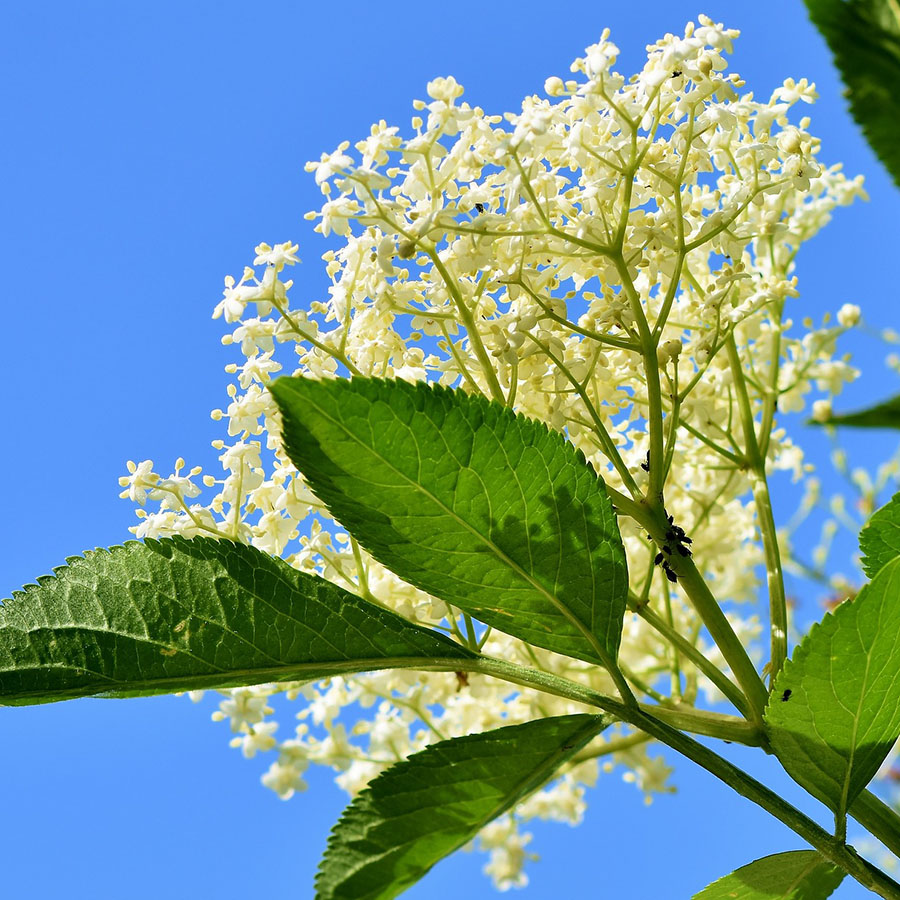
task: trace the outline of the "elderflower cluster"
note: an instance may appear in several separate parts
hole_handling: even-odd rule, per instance
[[[520,112],[495,115],[462,101],[463,88],[450,76],[429,82],[426,100],[415,100],[410,137],[382,121],[352,147],[347,141],[307,166],[325,197],[322,208],[308,215],[322,235],[341,239],[323,258],[331,281],[327,299],[295,304],[285,272],[298,261],[296,244],[261,245],[238,280],[230,276],[214,314],[234,329],[223,340],[237,352],[226,407],[212,412],[228,434],[215,444],[223,472],[201,479],[210,496],[200,503],[199,469],[162,478],[149,463],[130,464],[122,495],[159,508],[138,511],[137,537],[211,534],[246,542],[395,610],[411,620],[465,639],[466,623],[456,610],[404,583],[366,554],[317,501],[282,449],[276,405],[265,386],[279,371],[326,379],[350,374],[431,381],[484,395],[566,433],[610,486],[627,495],[646,490],[651,466],[664,466],[666,509],[691,538],[694,555],[716,597],[739,604],[757,600],[761,555],[749,475],[735,451],[742,441],[738,389],[725,346],[734,339],[769,470],[809,478],[803,455],[777,421],[782,412],[803,410],[815,391],[826,404],[857,373],[835,350],[836,338],[860,318],[856,308],[843,307],[835,325],[794,324],[787,311],[800,304],[793,262],[799,246],[828,222],[833,209],[863,195],[861,182],[821,163],[808,117],[794,114],[816,100],[814,85],[788,78],[765,100],[755,98],[725,64],[737,32],[704,18],[648,47],[647,65],[631,79],[614,71],[618,50],[607,32],[571,65],[572,78],[547,78],[544,97],[526,96]],[[313,762],[332,767],[340,785],[353,795],[383,768],[439,739],[585,709],[578,704],[476,675],[388,671],[293,685],[269,685],[226,692],[215,718],[229,721],[242,753],[273,755],[263,783],[285,799],[304,788],[303,773]],[[669,770],[644,737],[623,727],[598,737],[557,779],[482,832],[480,845],[492,855],[486,870],[500,887],[524,884],[528,836],[518,833],[522,822],[535,817],[578,823],[587,788],[615,763],[649,798],[668,789]],[[622,638],[621,667],[634,686],[652,696],[676,683],[676,698],[688,704],[721,700],[712,685],[637,615],[628,614]],[[634,600],[651,605],[710,658],[725,665],[703,639],[694,611],[654,561],[655,549],[629,519],[621,518]],[[606,672],[478,626],[483,652],[614,692]],[[278,733],[269,699],[280,693],[300,704],[297,726]],[[666,424],[665,459],[650,458],[647,424],[658,402]],[[747,645],[759,634],[758,617],[732,605],[728,616]]]

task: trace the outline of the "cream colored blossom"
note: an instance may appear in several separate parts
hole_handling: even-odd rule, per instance
[[[841,307],[837,314],[837,319],[840,325],[845,328],[851,328],[858,324],[861,317],[861,312],[859,307],[854,304],[847,303]]]
[[[122,496],[162,502],[133,529],[140,536],[205,533],[245,541],[412,619],[466,641],[460,612],[399,580],[352,541],[311,493],[283,451],[277,408],[264,386],[277,370],[325,379],[353,374],[436,382],[486,396],[565,433],[612,489],[637,498],[648,487],[650,466],[663,466],[666,509],[691,538],[694,557],[741,640],[754,645],[761,627],[752,605],[759,597],[761,550],[751,474],[738,453],[744,442],[736,381],[744,378],[767,469],[810,479],[803,453],[782,427],[782,415],[812,405],[816,417],[857,371],[836,354],[839,334],[859,320],[858,307],[842,306],[836,326],[792,323],[809,312],[793,267],[798,247],[827,223],[834,209],[864,195],[860,182],[821,162],[809,119],[792,120],[795,104],[815,101],[814,85],[788,78],[763,102],[726,68],[736,32],[704,17],[650,45],[645,66],[631,79],[614,71],[619,52],[607,31],[571,65],[572,79],[547,78],[544,97],[525,97],[520,111],[497,116],[461,100],[464,88],[449,76],[428,82],[427,101],[416,101],[410,137],[382,121],[352,147],[347,141],[307,166],[325,195],[321,210],[307,214],[320,234],[341,236],[342,245],[324,254],[328,294],[298,307],[282,270],[298,261],[296,244],[261,245],[238,283],[230,277],[214,314],[236,327],[224,340],[241,359],[230,366],[226,408],[213,411],[229,437],[215,442],[225,475],[203,479],[212,496],[196,506],[193,480],[159,479],[150,463],[130,464]],[[354,794],[383,768],[436,740],[588,709],[572,702],[481,676],[398,671],[224,692],[216,719],[228,720],[243,753],[278,753],[262,782],[284,799],[305,788],[301,775],[310,762],[331,766],[343,788]],[[500,888],[524,884],[529,838],[518,826],[530,817],[579,822],[598,773],[617,764],[647,798],[669,789],[668,765],[643,743],[615,750],[636,735],[626,730],[591,744],[592,752],[480,834],[491,877]],[[638,615],[626,615],[620,659],[628,676],[651,691],[676,691],[676,702],[706,706],[723,700],[711,683]],[[664,614],[710,660],[724,668],[718,649],[705,645],[693,607],[653,561],[657,550],[632,520],[620,517],[634,596]],[[546,669],[606,693],[615,690],[606,671],[475,626],[486,653],[523,665]],[[268,698],[282,690],[301,706],[296,735],[278,742]],[[649,457],[652,379],[659,379],[667,459]],[[654,339],[651,360],[641,352],[642,328]],[[724,348],[732,340],[741,366],[736,372]]]

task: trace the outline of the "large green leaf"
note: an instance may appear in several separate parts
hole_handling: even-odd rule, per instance
[[[553,775],[556,770],[610,723],[608,716],[572,715],[545,719],[436,743],[380,774],[354,800],[333,829],[316,880],[316,900],[391,900],[422,877],[434,864],[472,839],[479,830]]]
[[[290,680],[306,680],[344,673],[418,664],[445,669],[474,655],[460,645],[363,600],[318,577],[299,572],[284,562],[246,545],[204,538],[175,538],[91,551],[17,592],[0,607],[0,705],[23,705],[99,694],[129,696]]]
[[[773,750],[789,774],[841,817],[874,775],[900,733],[900,558],[888,563],[854,599],[846,601],[811,629],[777,678],[764,716]]]
[[[468,612],[492,626],[541,647],[593,662],[616,657],[627,593],[627,572],[623,546],[605,484],[564,436],[485,398],[422,383],[353,378],[321,381],[283,377],[270,386],[282,411],[286,450],[318,496],[341,523],[377,559],[408,582]]]
[[[694,896],[693,900],[826,900],[840,884],[845,874],[842,870],[831,864],[816,851],[805,850],[780,853],[764,857],[740,868],[711,884]]]
[[[900,95],[896,89],[900,81],[900,8],[895,0],[805,0],[811,19],[826,38],[847,89],[852,114],[863,130],[870,145],[894,178],[895,183],[900,184]]]
[[[833,414],[828,418],[822,421],[810,420],[807,424],[818,425],[830,425],[875,428],[889,428],[896,429],[900,428],[900,395],[867,408],[842,414]]]
[[[897,493],[889,502],[874,513],[860,532],[859,540],[861,552],[863,553],[862,566],[868,577],[873,578],[882,567],[900,555],[900,493]]]

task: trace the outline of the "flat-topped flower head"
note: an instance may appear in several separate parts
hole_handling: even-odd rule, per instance
[[[573,62],[566,76],[553,75],[514,112],[488,112],[463,100],[463,87],[450,75],[429,81],[407,131],[381,120],[355,144],[346,140],[306,166],[325,196],[321,208],[306,215],[332,244],[323,257],[330,288],[311,302],[295,299],[282,270],[298,261],[296,243],[261,244],[239,280],[229,277],[214,314],[233,327],[223,340],[237,355],[223,408],[212,412],[228,437],[216,442],[224,473],[203,479],[213,497],[197,505],[193,476],[159,479],[149,463],[131,464],[121,486],[133,502],[162,501],[136,525],[137,534],[204,533],[249,542],[418,622],[464,639],[459,611],[402,581],[366,554],[329,515],[288,459],[281,442],[280,415],[265,385],[280,370],[319,379],[357,375],[435,382],[485,396],[566,434],[613,490],[636,500],[657,492],[716,596],[740,603],[756,600],[762,556],[753,492],[756,477],[741,454],[747,417],[755,423],[763,467],[810,478],[802,452],[782,427],[781,416],[811,407],[818,419],[856,370],[836,354],[837,339],[861,317],[857,306],[845,303],[833,324],[820,314],[795,327],[807,315],[793,265],[799,246],[827,223],[834,209],[864,195],[860,181],[823,162],[810,119],[794,114],[816,100],[815,85],[788,77],[761,101],[727,65],[736,31],[704,17],[648,46],[645,64],[631,77],[616,72],[620,52],[607,30]],[[230,721],[241,752],[279,754],[262,781],[284,799],[306,787],[301,777],[310,761],[335,768],[341,786],[354,793],[384,767],[435,740],[582,710],[577,704],[474,675],[391,671],[226,693],[217,718]],[[517,823],[533,816],[577,822],[602,759],[619,765],[647,797],[667,789],[668,767],[634,733],[595,741],[559,783],[545,788],[481,835],[490,873],[501,887],[524,883],[528,838]],[[659,611],[708,658],[717,660],[672,570],[654,561],[660,551],[630,519],[620,515],[634,598]],[[654,690],[670,690],[670,646],[640,616],[627,615],[620,660],[630,677]],[[548,670],[608,693],[614,689],[606,672],[489,630],[479,632],[485,653]],[[302,705],[298,735],[278,742],[267,699],[280,690]],[[715,702],[721,696],[704,674],[685,661],[675,703]],[[729,610],[734,632],[751,643],[761,630],[758,617]]]

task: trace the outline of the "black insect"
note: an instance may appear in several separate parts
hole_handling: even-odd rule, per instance
[[[683,557],[687,557],[691,556],[691,552],[686,545],[692,544],[692,539],[688,537],[680,526],[674,524],[673,517],[670,516],[668,520],[669,524],[665,534],[665,540],[670,544],[674,545],[674,551]],[[664,549],[670,554],[673,552],[667,545]]]
[[[649,473],[650,469],[650,452],[648,449],[646,456],[645,462],[640,463],[640,466],[644,471]]]
[[[682,71],[678,70],[674,70],[672,73],[672,78],[676,78],[681,76],[683,74]]]
[[[781,698],[782,702],[787,702],[790,698],[792,694],[792,690],[788,688],[784,690]]]
[[[669,581],[673,582],[677,582],[677,574],[672,570],[666,557],[666,552],[667,548],[663,548],[663,550],[657,554],[654,560],[654,565],[660,565]]]
[[[483,213],[485,210],[485,206],[483,203],[477,202],[474,205],[474,206],[476,210],[479,214]]]
[[[663,539],[666,542],[660,545],[660,550],[654,558],[654,565],[660,565],[669,581],[677,582],[677,575],[670,565],[671,558],[675,554],[685,558],[692,556],[691,551],[688,547],[692,542],[681,527],[675,524],[673,517],[669,516],[667,520],[667,527]]]

